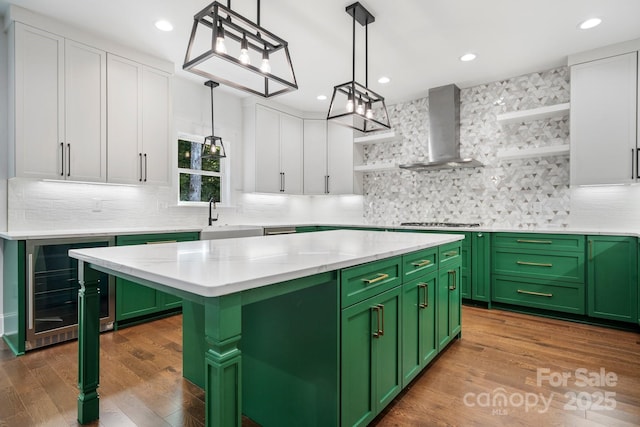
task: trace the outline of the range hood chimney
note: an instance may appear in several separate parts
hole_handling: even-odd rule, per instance
[[[423,171],[469,167],[478,167],[483,165],[478,161],[470,158],[461,158],[459,153],[460,143],[460,89],[454,84],[430,89],[428,98],[429,106],[429,123],[428,162],[418,162],[399,165],[400,168],[416,171]]]

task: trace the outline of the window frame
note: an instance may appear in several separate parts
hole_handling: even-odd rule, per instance
[[[228,140],[223,140],[225,149],[226,157],[220,160],[220,172],[204,171],[178,167],[178,145],[180,140],[204,145],[205,136],[183,132],[178,132],[175,140],[176,144],[176,158],[175,163],[177,171],[177,193],[176,197],[178,206],[203,206],[209,203],[205,201],[186,201],[180,200],[180,174],[184,173],[194,175],[220,177],[220,202],[215,202],[220,206],[229,206],[230,202],[230,187],[231,189],[230,178],[231,174],[230,172],[231,144]]]

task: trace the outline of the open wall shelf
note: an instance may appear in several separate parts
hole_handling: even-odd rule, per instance
[[[565,103],[554,105],[541,107],[533,109],[509,112],[508,113],[498,114],[496,117],[498,123],[503,124],[523,123],[525,122],[555,117],[561,117],[567,115],[570,109],[570,103]]]

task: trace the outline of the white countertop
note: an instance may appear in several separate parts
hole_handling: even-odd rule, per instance
[[[29,231],[25,230],[19,231],[0,231],[0,237],[9,240],[24,240],[47,239],[75,238],[80,237],[97,237],[129,235],[164,233],[199,232],[205,227],[199,226],[157,226],[155,227],[117,228],[97,228],[90,230],[85,229],[47,230],[43,230]]]
[[[174,243],[81,249],[69,251],[71,257],[111,270],[205,297],[219,296],[356,265],[461,240],[459,235],[381,232],[346,230],[333,231]]]
[[[440,231],[444,233],[449,232],[496,232],[562,234],[609,235],[640,237],[640,230],[636,229],[623,230],[595,227],[541,227],[533,229],[511,228],[500,226],[460,227],[430,227],[406,226],[383,224],[342,224],[320,223],[294,223],[268,224],[257,222],[247,222],[240,225],[253,225],[265,228],[316,226],[345,227],[363,227],[374,228]],[[220,223],[210,227],[200,226],[165,226],[126,228],[96,228],[91,230],[83,229],[23,231],[0,231],[0,237],[9,240],[26,240],[113,236],[143,234],[188,232],[199,232],[203,230],[237,226],[233,224],[224,224]]]

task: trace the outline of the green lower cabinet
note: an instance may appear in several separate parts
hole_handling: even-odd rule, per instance
[[[397,287],[342,310],[341,365],[341,426],[366,426],[402,389],[400,356],[401,322],[401,287]]]
[[[489,303],[491,298],[490,287],[491,280],[490,273],[491,269],[490,258],[491,251],[490,242],[490,234],[483,232],[472,232],[471,235],[471,280],[471,299],[475,301],[481,301]]]
[[[587,236],[587,264],[588,316],[635,323],[638,319],[638,250],[636,238],[632,237],[612,236]]]
[[[461,330],[461,294],[460,290],[461,276],[461,270],[460,261],[447,265],[439,270],[439,274],[436,297],[437,301],[436,311],[437,321],[437,335],[438,351],[441,351]]]
[[[436,343],[436,320],[435,316],[436,294],[438,271],[433,272],[411,281],[402,286],[402,384],[405,388],[409,383],[438,353],[438,347]]]
[[[179,310],[182,304],[182,299],[124,279],[116,278],[116,323],[129,321],[146,316],[151,316],[155,314],[172,310]],[[116,246],[144,244],[168,243],[182,241],[194,241],[199,239],[199,233],[194,232],[192,233],[168,233],[148,235],[132,235],[118,236],[116,239]]]

